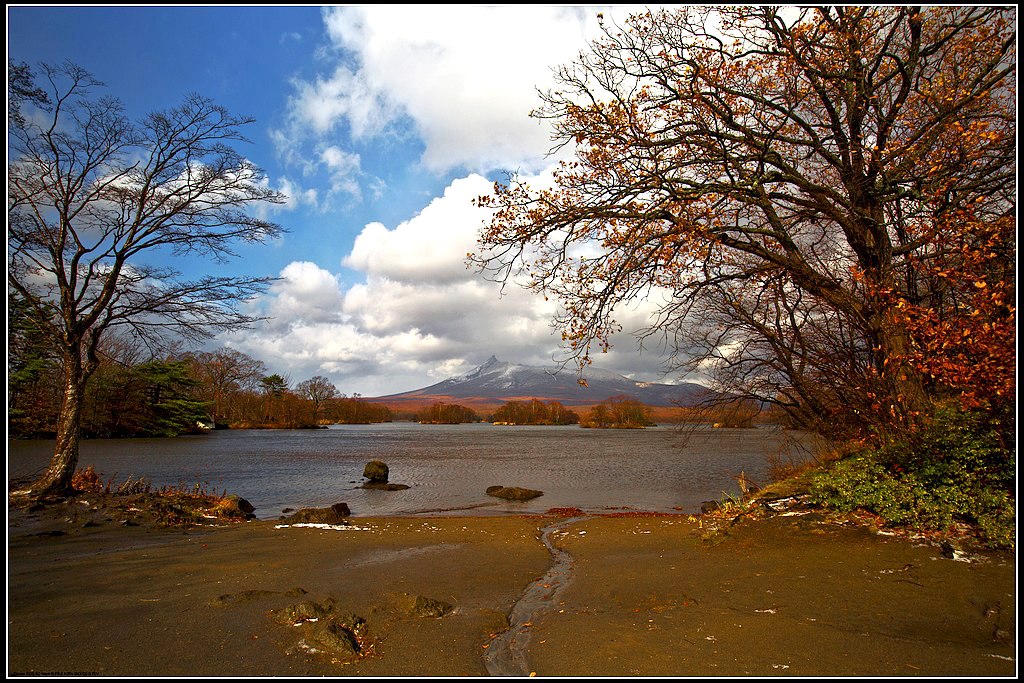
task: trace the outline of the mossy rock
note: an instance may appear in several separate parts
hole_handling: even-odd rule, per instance
[[[363,476],[371,482],[387,483],[389,475],[389,468],[384,462],[377,460],[372,460],[365,465]]]
[[[333,600],[329,599],[323,603],[318,603],[314,601],[304,601],[284,608],[275,612],[275,619],[281,623],[290,624],[296,624],[314,620],[319,620],[323,619],[330,614],[334,606]]]
[[[302,509],[290,516],[283,518],[283,521],[290,524],[319,524],[342,525],[348,524],[346,518],[350,513],[347,509],[347,505],[342,508],[337,504],[329,508],[306,508]]]
[[[447,602],[422,596],[416,596],[406,593],[399,593],[394,596],[394,600],[399,611],[407,616],[426,618],[439,618],[445,616],[453,610],[454,606]]]

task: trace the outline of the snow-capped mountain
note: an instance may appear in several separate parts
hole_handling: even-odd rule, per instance
[[[581,386],[573,367],[566,368],[530,366],[503,362],[492,356],[488,361],[466,374],[450,378],[436,384],[413,391],[378,398],[373,400],[473,399],[495,401],[521,400],[535,398],[546,401],[558,401],[568,406],[593,405],[613,396],[629,396],[651,406],[693,406],[708,396],[708,390],[701,385],[689,383],[675,385],[635,381],[613,372],[590,367],[583,374],[588,386]]]

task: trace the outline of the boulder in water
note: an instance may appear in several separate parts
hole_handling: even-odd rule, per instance
[[[377,460],[372,460],[365,465],[363,476],[371,482],[387,483],[389,474],[388,466],[384,462]]]
[[[542,491],[518,487],[491,486],[486,489],[487,496],[488,495],[509,500],[522,501],[529,500],[543,495]]]
[[[381,482],[368,482],[363,484],[360,488],[373,490],[394,491],[409,489],[410,485]]]

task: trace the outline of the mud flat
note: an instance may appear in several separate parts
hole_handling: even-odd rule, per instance
[[[936,546],[826,522],[810,515],[744,522],[712,534],[688,516],[596,517],[555,525],[557,518],[540,516],[353,519],[348,527],[285,526],[262,520],[221,528],[164,529],[106,524],[84,526],[60,510],[31,513],[8,509],[8,674],[195,675],[486,676],[485,653],[510,625],[509,616],[556,562],[540,533],[548,527],[548,543],[562,554],[561,590],[539,608],[533,598],[525,648],[516,660],[536,676],[726,676],[1014,676],[1017,670],[1015,557],[1008,553],[946,558]]]

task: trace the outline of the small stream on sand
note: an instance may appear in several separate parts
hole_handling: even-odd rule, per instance
[[[490,676],[528,677],[531,672],[527,655],[532,623],[541,613],[557,604],[557,598],[568,584],[572,569],[572,558],[570,554],[554,545],[553,535],[565,527],[589,518],[583,515],[558,521],[542,529],[541,540],[553,557],[553,564],[543,576],[528,586],[509,614],[509,627],[492,640],[484,655],[484,664]]]

